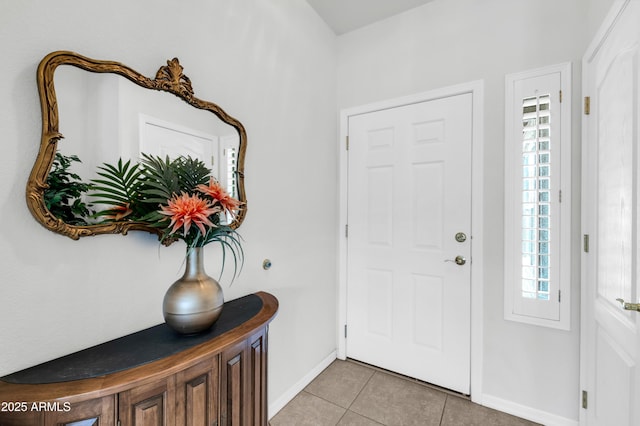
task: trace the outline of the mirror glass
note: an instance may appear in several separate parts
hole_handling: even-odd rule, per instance
[[[64,65],[55,70],[54,83],[56,88],[60,130],[65,137],[58,142],[58,151],[65,156],[76,155],[80,161],[73,163],[72,170],[85,182],[98,178],[97,172],[102,163],[116,164],[119,159],[137,161],[142,158],[142,153],[155,156],[175,158],[181,155],[201,159],[211,171],[213,175],[234,198],[238,198],[236,177],[239,136],[237,130],[208,111],[193,108],[182,100],[164,92],[146,90],[115,74],[105,74],[91,73],[72,66]]]
[[[246,213],[246,199],[244,191],[244,153],[246,149],[246,134],[242,125],[215,104],[194,97],[189,78],[182,74],[182,68],[175,59],[159,70],[153,81],[118,63],[94,60],[69,52],[54,52],[43,59],[38,70],[38,78],[43,114],[43,134],[40,151],[27,187],[27,202],[34,216],[46,227],[74,238],[102,233],[125,233],[132,228],[156,232],[142,224],[127,223],[101,223],[98,218],[79,224],[61,220],[43,205],[43,188],[52,169],[53,159],[56,152],[66,157],[78,157],[71,163],[69,171],[85,184],[97,178],[98,168],[105,163],[116,164],[119,159],[139,162],[143,154],[173,158],[182,156],[200,159],[230,195],[242,203],[234,217],[227,217],[227,223],[234,228],[239,227]],[[82,195],[83,201],[90,205],[92,198]],[[100,206],[93,205],[93,211],[100,210]]]

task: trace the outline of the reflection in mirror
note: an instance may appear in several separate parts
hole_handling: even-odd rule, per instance
[[[97,178],[98,167],[104,163],[115,164],[119,159],[137,161],[145,154],[153,156],[176,158],[180,156],[188,156],[199,159],[212,171],[211,175],[219,181],[232,197],[238,198],[236,177],[236,155],[239,145],[238,133],[235,128],[212,115],[209,111],[194,109],[178,98],[162,92],[145,90],[131,82],[114,74],[89,73],[76,67],[65,65],[57,68],[54,78],[60,121],[60,129],[66,138],[59,143],[58,150],[62,156],[77,156],[81,162],[74,162],[73,170],[84,183]],[[91,197],[82,199],[85,204],[91,203]]]
[[[45,227],[73,238],[104,233],[126,233],[133,228],[154,232],[143,223],[121,222],[100,223],[97,219],[88,219],[86,223],[66,219],[50,207],[51,193],[56,194],[55,190],[46,188],[47,184],[54,186],[60,161],[67,163],[66,173],[73,183],[84,184],[96,178],[98,169],[103,163],[116,164],[119,158],[136,162],[145,154],[164,157],[190,156],[201,160],[232,197],[239,199],[243,205],[233,218],[228,217],[232,227],[237,229],[246,215],[246,199],[244,191],[244,155],[246,148],[246,133],[240,122],[229,116],[216,104],[195,98],[189,79],[182,74],[182,68],[176,59],[167,62],[152,80],[119,63],[89,59],[70,52],[54,52],[43,59],[38,70],[38,79],[43,117],[43,132],[40,150],[27,187],[27,202],[33,214]],[[92,208],[85,192],[77,202]]]

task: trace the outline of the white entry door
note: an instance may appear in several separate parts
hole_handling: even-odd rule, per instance
[[[349,357],[467,394],[470,386],[470,304],[472,95],[468,93],[349,117],[347,280],[347,326],[346,353]]]
[[[219,179],[219,171],[220,163],[218,159],[219,145],[219,136],[209,134],[181,125],[163,120],[143,114],[139,114],[139,135],[140,153],[161,157],[163,159],[167,156],[172,159],[182,156],[198,159],[204,162],[206,166],[212,170],[212,175]]]
[[[640,195],[638,182],[640,75],[640,2],[633,0],[626,4],[609,29],[593,43],[585,58],[583,67],[586,95],[590,96],[590,114],[585,117],[585,135],[583,177],[583,197],[585,233],[589,235],[588,252],[583,255],[584,294],[583,301],[583,388],[584,392],[582,424],[627,426],[640,425],[640,312],[625,310],[617,298],[628,302],[638,302],[639,256]]]

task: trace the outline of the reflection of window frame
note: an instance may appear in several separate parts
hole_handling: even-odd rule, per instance
[[[239,199],[238,191],[237,172],[237,164],[239,149],[238,150],[239,143],[238,136],[234,134],[232,135],[220,136],[219,147],[219,157],[221,160],[219,163],[219,174],[220,172],[219,182],[233,198]],[[232,219],[229,214],[225,214],[225,218],[221,221],[224,223],[231,223]]]
[[[571,199],[570,195],[571,155],[571,63],[557,65],[506,76],[505,101],[505,289],[505,319],[567,330],[570,328],[570,274],[571,264],[570,239]]]
[[[220,136],[220,151],[219,156],[221,159],[219,167],[220,169],[220,181],[229,194],[235,198],[238,198],[237,171],[237,164],[239,151],[238,148],[238,139],[237,135]]]

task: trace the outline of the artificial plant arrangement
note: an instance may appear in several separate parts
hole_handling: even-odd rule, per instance
[[[92,195],[95,205],[106,205],[105,209],[97,212],[94,216],[106,221],[128,221],[143,222],[159,230],[161,242],[168,244],[176,240],[182,240],[186,243],[187,251],[215,242],[220,243],[222,250],[222,264],[223,270],[227,253],[231,253],[234,266],[234,278],[244,262],[244,256],[240,237],[236,231],[221,219],[228,217],[232,218],[241,203],[230,195],[211,175],[211,171],[201,160],[182,156],[172,159],[142,154],[142,159],[137,163],[118,161],[115,165],[104,163],[97,173],[100,177],[92,180]]]

